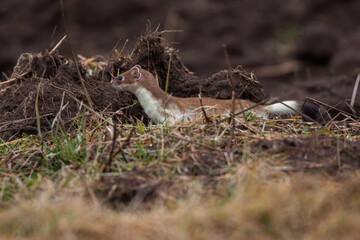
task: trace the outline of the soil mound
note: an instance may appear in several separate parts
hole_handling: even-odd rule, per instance
[[[161,36],[162,32],[155,31],[147,34],[139,39],[131,55],[126,57],[122,57],[112,64],[105,71],[107,78],[106,80],[110,80],[111,76],[107,73],[114,75],[118,72],[122,72],[126,71],[135,65],[139,65],[150,72],[159,79],[159,84],[162,89],[165,89],[167,75],[169,72],[169,83],[168,92],[177,97],[191,97],[198,96],[200,87],[202,84],[202,95],[208,97],[214,97],[224,99],[231,99],[231,87],[228,80],[228,74],[226,70],[218,72],[206,79],[198,77],[188,70],[181,61],[181,57],[178,55],[177,50],[166,44]],[[237,98],[243,98],[248,99],[254,102],[259,102],[265,99],[265,95],[262,87],[254,75],[243,70],[240,65],[233,70],[233,78],[235,82],[235,89]],[[99,72],[99,76],[104,74]]]
[[[75,121],[85,113],[91,116],[100,115],[112,117],[115,122],[129,123],[138,118],[146,122],[149,120],[139,105],[135,101],[135,97],[130,94],[118,91],[110,86],[109,82],[112,77],[118,73],[125,71],[137,64],[150,71],[158,77],[160,86],[164,89],[167,75],[169,72],[169,92],[176,96],[183,97],[197,96],[201,84],[203,96],[223,98],[231,98],[231,87],[227,79],[227,71],[221,71],[206,79],[202,79],[193,75],[182,63],[180,57],[175,49],[162,42],[161,33],[156,31],[146,34],[140,38],[130,56],[118,56],[117,60],[105,61],[100,57],[88,59],[83,59],[75,64],[72,60],[67,59],[55,51],[48,51],[38,54],[23,53],[20,57],[9,80],[1,83],[0,102],[0,134],[9,140],[20,136],[24,133],[29,134],[36,134],[38,130],[37,125],[37,117],[40,121],[41,130],[48,130],[57,123],[68,131]],[[233,70],[234,80],[236,84],[236,93],[238,98],[246,98],[258,102],[264,99],[264,93],[262,87],[252,74],[245,72],[240,66]],[[38,108],[38,116],[35,112]]]
[[[131,104],[130,98],[123,98],[105,82],[96,79],[87,74],[83,68],[79,67],[79,75],[76,66],[73,62],[66,59],[57,53],[46,53],[34,54],[25,53],[21,55],[11,77],[12,82],[2,88],[0,97],[1,101],[0,106],[0,133],[7,138],[19,137],[22,133],[33,134],[37,133],[37,126],[36,105],[38,108],[40,123],[42,130],[49,129],[56,116],[59,123],[67,128],[88,109],[84,108],[84,104],[90,107],[95,111],[103,113],[112,111],[115,112],[123,106]],[[127,113],[140,118],[139,110],[131,109],[127,109]],[[91,103],[87,99],[87,94],[90,98]],[[85,83],[83,88],[81,81]]]

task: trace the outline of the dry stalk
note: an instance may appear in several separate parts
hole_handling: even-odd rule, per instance
[[[54,28],[50,37],[49,46],[49,50],[51,48],[53,44],[53,40],[57,29],[57,24]]]
[[[199,100],[202,111],[202,112],[207,123],[210,123],[211,121],[209,117],[207,115],[203,105],[202,98],[202,93],[201,88],[202,90],[202,86],[201,83],[199,89],[199,93],[198,97],[199,95]]]
[[[339,173],[341,170],[342,165],[341,162],[340,150],[341,152],[340,147],[340,140],[341,139],[337,138],[337,157],[338,169]]]
[[[103,166],[104,172],[111,172],[111,166],[113,159],[114,148],[115,148],[117,136],[118,136],[117,129],[115,125],[113,125],[113,135],[111,148],[108,161],[107,162],[104,166],[104,168]]]
[[[357,76],[357,77],[354,87],[351,100],[350,105],[353,109],[354,107],[356,96],[358,91],[357,91],[359,86],[360,78],[360,72]]]
[[[336,106],[340,104],[336,104],[335,106],[332,106],[320,101],[313,98],[311,98],[307,97],[306,100],[308,100],[312,101],[312,102],[317,104],[322,105],[328,108],[328,112],[330,110],[334,110],[338,112],[342,112],[341,113],[350,115],[355,118],[357,117],[356,115],[349,113],[338,108]]]
[[[110,51],[107,63],[107,68],[111,67],[110,66],[110,62],[112,53],[114,52],[117,47],[119,43],[119,41],[117,41],[117,42],[111,51]],[[101,80],[103,83],[104,79],[105,71],[102,72]]]
[[[54,47],[49,53],[51,55],[55,50],[56,52],[56,50],[62,43],[65,39],[66,39],[67,35],[64,35],[63,37]]]
[[[40,86],[42,85],[42,81],[41,80],[37,87],[37,92],[35,102],[35,107],[36,119],[37,125],[38,135],[42,142],[42,136],[40,122],[40,117],[38,104],[39,100],[39,96]]]
[[[124,44],[123,45],[123,46],[120,52],[119,51],[119,55],[117,59],[119,59],[119,57],[123,54],[123,50],[124,51],[127,44],[129,40],[127,39],[126,39]]]
[[[6,85],[7,84],[15,81],[19,79],[17,78],[12,78],[10,79],[9,79],[6,81],[0,83],[0,88],[2,85]]]
[[[293,111],[300,115],[306,119],[307,119],[318,124],[320,124],[319,122],[314,119],[313,119],[310,117],[302,113],[301,111],[307,100],[306,98],[302,106],[299,110],[297,110],[293,108],[281,101],[278,101],[278,103],[280,103]]]
[[[249,107],[244,109],[241,111],[234,114],[234,116],[237,116],[241,114],[246,114],[244,113],[260,105],[262,105],[269,101],[270,101],[275,98],[269,98],[267,99],[266,99]],[[228,120],[232,117],[228,117],[217,121],[217,123],[220,123]]]
[[[120,153],[121,153],[123,158],[126,163],[128,162],[128,161],[124,152],[123,153],[123,149],[129,145],[130,144],[130,140],[134,131],[135,131],[135,128],[133,127],[125,140],[123,144],[121,144],[121,145],[117,151],[112,155],[115,156]],[[120,135],[122,135],[121,132]]]
[[[230,84],[232,88],[232,99],[231,110],[230,123],[232,123],[232,126],[230,130],[230,137],[228,140],[227,146],[225,148],[226,152],[228,155],[229,156],[233,154],[231,154],[232,148],[232,142],[234,137],[235,125],[235,118],[234,120],[235,114],[235,85],[234,81],[232,77],[232,69],[230,63],[229,57],[225,45],[224,47],[224,53],[225,61],[227,66],[228,72],[228,78],[230,82]],[[228,161],[232,161],[232,157],[231,156],[229,160],[227,157],[228,163],[230,166],[230,162]],[[245,113],[243,113],[243,115],[246,122],[246,120]],[[241,109],[243,109],[241,102],[239,102],[240,104]]]
[[[93,104],[87,90],[85,85],[85,81],[82,77],[80,72],[79,67],[76,61],[74,53],[70,39],[70,37],[66,21],[65,17],[65,13],[64,9],[63,2],[62,0],[59,0],[61,8],[62,19],[63,21],[65,31],[68,39],[67,40],[69,49],[74,63],[77,71],[78,77],[80,80],[84,93],[85,96],[91,109],[93,109]],[[98,122],[97,118],[96,121]],[[94,109],[93,111],[95,112]]]

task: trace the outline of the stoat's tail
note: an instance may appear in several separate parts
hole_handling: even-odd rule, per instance
[[[265,106],[263,109],[264,113],[265,113],[264,117],[267,118],[271,115],[296,115],[299,111],[313,120],[317,121],[318,122],[326,122],[330,119],[329,118],[328,114],[316,106],[312,104],[308,103],[303,104],[303,102],[295,101],[284,101],[281,103],[277,103]],[[308,120],[310,119],[306,119],[304,120]]]

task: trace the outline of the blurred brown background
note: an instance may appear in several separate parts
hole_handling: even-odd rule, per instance
[[[150,21],[153,29],[160,23],[160,30],[183,30],[183,32],[163,34],[168,41],[174,42],[185,65],[199,76],[206,76],[225,68],[223,45],[227,46],[232,66],[241,65],[248,71],[254,71],[263,85],[268,96],[280,96],[284,99],[302,99],[307,96],[316,98],[331,104],[335,104],[350,97],[360,64],[360,1],[354,0],[227,0],[223,1],[207,0],[184,0],[180,1],[158,0],[117,1],[113,0],[92,1],[80,0],[64,0],[65,14],[71,40],[75,53],[88,57],[101,54],[107,58],[111,50],[119,40],[119,51],[127,38],[129,41],[125,53],[130,52],[136,40],[146,29],[146,24]],[[59,41],[65,33],[63,26],[59,1],[53,0],[2,0],[0,8],[0,70],[9,76],[20,54],[24,52],[38,52],[48,48],[53,30],[57,26],[53,42]],[[67,45],[63,44],[60,49],[60,53],[68,56]],[[0,80],[4,81],[5,77],[1,75]]]

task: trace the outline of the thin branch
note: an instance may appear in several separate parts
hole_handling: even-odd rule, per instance
[[[122,48],[120,52],[119,51],[119,55],[117,59],[121,56],[129,40],[127,39],[126,39],[125,43],[124,43]]]
[[[232,69],[230,63],[229,57],[226,48],[226,46],[224,46],[224,53],[225,61],[227,66],[228,72],[228,76],[232,90],[231,112],[231,120],[232,126],[230,132],[230,137],[228,140],[228,142],[225,148],[226,151],[230,156],[232,147],[232,142],[234,138],[235,124],[235,84],[232,75]],[[243,108],[243,107],[240,100],[240,106],[242,110]],[[246,120],[245,113],[243,113],[244,117],[245,122]]]
[[[108,161],[107,162],[104,167],[104,172],[110,172],[111,170],[111,164],[113,160],[113,156],[114,150],[116,144],[116,140],[118,135],[116,126],[114,124],[113,126],[113,136],[111,148]]]
[[[210,123],[211,121],[209,117],[207,115],[203,105],[202,98],[202,94],[201,96],[202,90],[201,92],[202,87],[201,83],[199,89],[199,93],[198,97],[199,95],[199,100],[202,111],[202,112],[207,123]]]
[[[123,153],[123,148],[127,147],[130,143],[130,140],[132,135],[135,130],[135,128],[133,127],[130,132],[125,141],[113,155],[114,156],[115,156],[119,153],[121,153],[123,158],[126,163],[128,162],[127,158],[126,157],[124,151]],[[121,132],[118,133],[122,136]]]
[[[0,83],[0,87],[3,85],[13,82],[19,79],[17,78],[13,78],[9,79],[6,81]]]
[[[54,47],[49,53],[50,54],[52,54],[62,43],[65,39],[66,39],[67,35],[64,35],[63,37]]]
[[[64,9],[63,2],[62,0],[59,0],[61,8],[61,12],[64,26],[65,30],[68,40],[68,46],[74,63],[76,67],[77,73],[81,83],[86,98],[91,109],[92,108],[93,110],[93,104],[89,95],[86,88],[84,79],[82,77],[80,72],[79,67],[76,61],[73,49],[71,44],[70,37],[66,21],[65,17],[65,13]]]
[[[355,118],[356,118],[358,117],[354,114],[352,114],[348,112],[342,110],[336,107],[332,106],[320,101],[313,98],[306,97],[308,98],[305,99],[312,101],[312,102],[317,104],[322,105],[328,108],[327,110],[329,111],[330,110],[335,110],[344,114],[350,115],[351,116]],[[340,103],[336,105],[334,106],[336,106],[340,104]]]
[[[110,64],[111,56],[113,52],[114,52],[117,47],[119,43],[119,41],[118,41],[110,52],[109,55],[107,65],[108,70],[110,66]],[[101,80],[103,83],[104,79],[105,72],[103,69],[102,74]]]
[[[295,112],[300,115],[306,119],[307,119],[318,124],[320,124],[319,122],[314,119],[313,119],[305,114],[301,112],[301,111],[307,100],[306,98],[302,106],[299,110],[293,108],[281,101],[279,101],[277,102],[285,106]]]
[[[41,80],[37,87],[37,92],[35,102],[35,107],[36,119],[37,125],[38,135],[41,141],[42,141],[42,136],[40,122],[40,117],[38,104],[39,100],[39,96],[40,86],[42,85],[42,81]]]
[[[354,87],[351,100],[350,105],[353,109],[354,107],[355,101],[357,93],[357,91],[359,86],[360,78],[360,72],[357,76],[357,77]]]
[[[267,102],[277,98],[269,98],[267,99],[266,99],[249,107],[244,109],[241,111],[234,114],[234,116],[237,116],[246,112],[252,109],[258,107],[256,106],[262,105]],[[220,120],[217,120],[217,123],[220,123],[228,120],[232,117],[228,117]]]
[[[49,46],[49,50],[53,44],[53,40],[57,29],[57,24],[54,28],[50,37]]]

